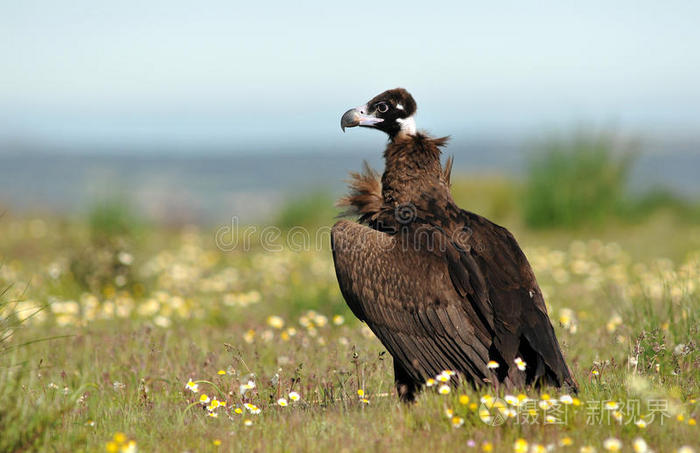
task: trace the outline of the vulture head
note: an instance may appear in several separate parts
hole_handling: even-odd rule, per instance
[[[410,93],[402,88],[396,88],[384,92],[376,96],[364,105],[351,109],[344,113],[341,119],[341,129],[359,126],[377,129],[387,133],[392,140],[400,134],[415,134],[416,128],[413,116],[417,109],[417,105]]]

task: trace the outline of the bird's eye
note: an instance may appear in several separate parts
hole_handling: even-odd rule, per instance
[[[380,113],[384,113],[388,111],[389,108],[386,102],[381,102],[377,104],[377,109]]]

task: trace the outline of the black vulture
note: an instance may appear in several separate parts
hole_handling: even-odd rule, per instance
[[[457,207],[450,192],[451,159],[441,166],[441,148],[447,144],[447,138],[434,138],[416,130],[414,117],[417,107],[413,98],[405,89],[397,88],[380,94],[361,107],[348,110],[341,118],[341,128],[359,126],[377,129],[389,134],[389,142],[384,152],[385,169],[381,178],[366,165],[363,173],[353,175],[350,194],[340,201],[358,221],[340,220],[333,226],[331,237],[335,269],[342,294],[354,315],[367,324],[393,357],[397,393],[403,401],[412,401],[425,382],[446,370],[453,371],[476,387],[487,384],[509,388],[549,385],[577,390],[577,386],[564,359],[547,312],[543,296],[526,257],[509,231],[483,217]]]

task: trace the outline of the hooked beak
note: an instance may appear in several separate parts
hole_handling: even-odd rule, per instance
[[[351,109],[344,113],[341,119],[341,128],[344,132],[346,127],[352,127],[361,126],[370,127],[383,121],[383,119],[367,114],[367,105]]]

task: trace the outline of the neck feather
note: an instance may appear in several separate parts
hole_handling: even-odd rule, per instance
[[[396,120],[400,126],[400,130],[397,135],[416,135],[416,123],[414,118],[411,115],[410,117],[403,119],[400,118]]]

